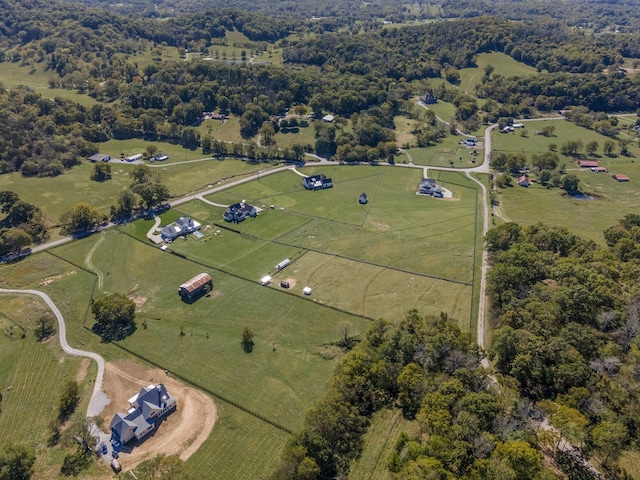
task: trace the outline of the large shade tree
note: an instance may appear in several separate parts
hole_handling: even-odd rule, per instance
[[[93,331],[102,337],[103,341],[121,340],[134,332],[136,328],[135,319],[135,303],[125,295],[121,293],[113,293],[95,301],[92,306],[92,312],[95,316],[96,322],[93,327]]]

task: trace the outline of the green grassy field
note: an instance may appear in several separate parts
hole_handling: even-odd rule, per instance
[[[24,85],[28,86],[44,97],[52,99],[58,97],[71,100],[85,106],[90,106],[98,102],[87,95],[78,93],[76,90],[70,90],[59,88],[49,88],[49,80],[59,78],[56,74],[44,71],[41,64],[34,66],[23,66],[19,63],[7,62],[2,62],[0,70],[0,81],[5,87],[14,88],[20,85]]]
[[[119,344],[215,393],[221,416],[210,438],[186,464],[193,474],[204,476],[210,471],[224,472],[224,478],[262,478],[272,471],[287,438],[286,433],[227,403],[224,398],[294,431],[301,428],[304,413],[323,393],[341,352],[331,343],[337,341],[346,327],[351,335],[363,334],[370,322],[328,307],[376,318],[382,316],[394,321],[414,306],[423,314],[449,313],[465,330],[471,328],[475,230],[478,222],[476,185],[457,172],[433,172],[439,183],[454,192],[453,200],[439,200],[415,195],[422,172],[418,169],[391,167],[338,166],[300,168],[305,175],[323,172],[334,179],[334,189],[309,193],[301,187],[301,176],[286,170],[208,197],[212,201],[227,204],[244,199],[266,209],[256,218],[231,226],[240,233],[213,226],[201,239],[176,240],[166,253],[150,244],[144,236],[152,221],[140,221],[56,248],[52,253],[37,254],[16,264],[0,266],[0,285],[39,288],[49,293],[68,319],[68,338],[72,345],[100,352],[108,361],[130,356],[115,345],[101,343],[89,330],[83,328],[90,299],[108,292],[124,292],[144,301],[137,313],[138,330]],[[207,225],[221,223],[224,209],[197,200],[162,214],[163,225],[170,222],[185,212]],[[190,305],[181,302],[175,290],[179,284],[204,270],[214,277],[214,291]],[[379,469],[391,443],[371,446],[360,479]],[[231,164],[225,161],[189,163],[161,166],[164,177],[175,179],[174,168]],[[252,354],[243,353],[239,343],[243,327],[253,330],[256,344]],[[273,273],[275,281],[267,288],[256,283],[266,273]],[[284,258],[292,258],[292,265],[277,273],[274,265]],[[357,198],[362,191],[369,193],[369,204],[359,206]],[[278,286],[281,279],[291,281],[291,288],[286,292]],[[312,286],[312,297],[302,296],[302,286]],[[385,429],[390,419],[381,419],[379,429]]]
[[[481,147],[472,148],[459,144],[465,137],[455,136],[447,136],[440,142],[435,145],[424,148],[412,148],[407,150],[415,164],[428,166],[439,167],[469,168],[477,165],[472,162],[473,154],[471,153],[476,152],[477,161],[482,162],[484,151]]]
[[[288,435],[261,421],[244,413],[237,409],[217,400],[218,420],[210,436],[200,449],[187,461],[187,470],[196,478],[210,478],[213,474],[216,478],[233,479],[256,479],[267,478],[273,471],[281,453],[288,439]]]
[[[236,116],[231,116],[230,119],[224,122],[217,120],[208,119],[202,122],[198,129],[202,135],[207,134],[217,140],[236,143],[243,143],[247,141],[241,137],[240,133],[239,118]]]
[[[486,67],[490,65],[494,67],[494,75],[501,75],[506,77],[535,75],[537,73],[536,69],[521,62],[515,60],[506,54],[498,52],[492,52],[490,53],[481,53],[477,55],[476,64],[478,68],[466,68],[460,70],[461,83],[459,88],[463,91],[473,95],[475,94],[475,86],[480,83]]]
[[[57,478],[61,462],[65,454],[75,451],[73,445],[64,441],[55,447],[47,447],[47,441],[50,434],[49,423],[57,419],[58,411],[58,401],[67,380],[80,380],[82,400],[76,411],[79,416],[83,417],[96,373],[95,365],[90,365],[85,376],[77,378],[81,359],[63,354],[56,335],[44,343],[37,343],[33,333],[39,318],[47,309],[43,302],[33,296],[0,294],[0,383],[0,390],[3,395],[0,425],[0,447],[9,442],[34,446],[36,454],[34,478]],[[87,473],[94,478],[99,471],[99,467],[94,467]]]
[[[309,145],[315,145],[315,132],[313,126],[300,128],[298,133],[286,133],[278,132],[275,136],[276,146],[280,147],[294,145],[292,144]]]
[[[112,164],[112,179],[101,183],[95,182],[89,179],[94,167],[88,162],[84,162],[61,175],[53,178],[23,177],[18,173],[0,175],[0,190],[10,190],[16,192],[22,200],[40,206],[50,224],[57,224],[61,215],[77,202],[87,202],[93,205],[104,214],[109,214],[110,206],[115,204],[119,192],[130,185],[129,174],[135,165],[116,163]],[[254,172],[262,167],[233,159],[204,161],[191,163],[180,161],[175,164],[173,158],[162,163],[150,164],[152,169],[159,172],[163,181],[169,188],[171,196],[179,196],[232,176]]]
[[[500,190],[500,200],[503,211],[510,220],[526,224],[531,224],[539,221],[552,225],[564,226],[576,234],[603,244],[604,240],[602,233],[605,229],[617,223],[617,220],[627,214],[636,212],[640,196],[640,188],[637,181],[640,176],[640,164],[635,161],[640,153],[640,149],[634,144],[630,147],[631,157],[609,157],[601,155],[594,156],[600,165],[609,169],[609,173],[595,173],[587,169],[579,169],[573,159],[561,156],[561,162],[565,164],[567,172],[576,174],[580,181],[580,188],[582,192],[593,197],[589,200],[578,200],[563,194],[563,190],[556,188],[548,189],[536,183],[527,189],[520,187],[505,188]],[[494,146],[499,151],[518,151],[529,155],[546,151],[548,143],[555,143],[561,146],[565,141],[579,139],[585,144],[595,139],[601,147],[608,138],[591,131],[562,120],[557,121],[531,122],[526,124],[530,136],[526,138],[511,134],[494,134]],[[533,133],[545,125],[555,125],[555,137],[546,138]],[[625,174],[631,177],[631,182],[618,183],[610,175],[615,173]]]
[[[154,146],[158,148],[158,152],[167,154],[171,158],[165,162],[170,162],[198,159],[206,157],[199,148],[194,150],[185,148],[180,145],[164,142],[151,142],[140,139],[136,139],[118,140],[112,139],[97,145],[101,153],[108,154],[117,159],[122,157],[140,153],[145,153],[148,146]]]
[[[411,436],[420,433],[416,422],[411,422],[403,418],[402,413],[396,409],[385,409],[375,413],[372,419],[370,427],[364,437],[364,449],[359,459],[353,464],[349,474],[349,480],[393,480],[393,475],[388,469],[388,461],[395,447],[396,442],[401,432],[405,432]]]
[[[457,173],[438,173],[438,182],[455,192],[454,200],[443,201],[417,196],[415,192],[421,176],[420,170],[383,167],[343,167],[301,168],[307,174],[323,172],[334,179],[336,186],[327,191],[311,192],[302,189],[299,176],[292,172],[284,172],[210,196],[210,200],[223,204],[244,200],[266,209],[257,217],[233,226],[241,235],[223,229],[216,235],[217,226],[205,233],[204,239],[175,242],[172,247],[205,263],[257,280],[267,273],[275,276],[274,286],[286,279],[295,284],[291,291],[300,295],[302,286],[312,286],[315,300],[374,318],[381,312],[393,319],[403,314],[409,304],[428,313],[446,311],[461,322],[461,328],[469,329],[476,192],[474,184]],[[180,210],[207,224],[221,223],[223,210],[200,201],[181,206]],[[277,274],[273,266],[284,258],[292,258],[292,266]],[[358,205],[356,199],[361,191],[367,191],[371,202],[366,206]],[[164,215],[165,222],[170,222],[179,212]],[[142,239],[143,228],[137,233]]]

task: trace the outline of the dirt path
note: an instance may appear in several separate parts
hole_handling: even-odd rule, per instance
[[[100,290],[103,286],[103,275],[101,271],[95,267],[95,266],[92,262],[92,258],[95,252],[100,245],[105,239],[105,233],[104,231],[100,233],[96,242],[88,253],[85,258],[85,264],[88,268],[90,270],[96,273],[98,280],[97,285]]]
[[[164,383],[168,391],[177,398],[177,410],[166,418],[153,435],[131,448],[125,447],[121,453],[120,462],[125,470],[133,468],[140,463],[159,454],[169,455],[176,454],[184,461],[194,454],[210,434],[217,419],[217,409],[212,399],[204,393],[198,391],[167,375],[161,369],[150,369],[129,360],[120,360],[106,365],[103,389],[111,401],[101,415],[106,429],[117,411],[126,412],[129,407],[128,400],[143,387],[153,383]]]

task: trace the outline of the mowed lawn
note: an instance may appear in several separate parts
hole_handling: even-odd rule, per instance
[[[630,146],[632,157],[608,157],[598,153],[590,158],[598,161],[600,165],[608,168],[609,173],[595,173],[588,169],[580,169],[572,158],[561,156],[561,161],[565,164],[567,173],[576,174],[580,181],[580,190],[592,199],[579,200],[566,195],[564,191],[558,188],[547,188],[535,183],[530,188],[514,187],[501,189],[499,198],[502,210],[509,220],[525,224],[532,224],[537,222],[566,227],[574,233],[601,244],[605,243],[602,232],[628,213],[636,213],[640,200],[640,165],[635,161],[640,152],[637,146]],[[511,134],[494,133],[494,143],[501,151],[521,151],[528,155],[545,152],[549,142],[561,145],[568,140],[580,140],[585,144],[592,140],[598,141],[601,149],[607,138],[591,131],[562,120],[557,121],[531,122],[526,124],[530,137],[526,138]],[[533,132],[545,125],[552,125],[556,127],[555,132],[556,137],[547,138],[533,135]],[[618,182],[610,176],[615,173],[626,174],[631,178],[631,182]]]
[[[476,148],[463,146],[460,142],[466,137],[454,136],[448,136],[437,144],[422,148],[412,148],[407,150],[412,159],[415,164],[428,166],[439,167],[470,168],[478,165],[483,161],[484,151],[479,144]],[[477,163],[475,165],[472,161],[474,150],[476,154]]]

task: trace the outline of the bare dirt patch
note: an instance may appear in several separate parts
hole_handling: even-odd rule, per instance
[[[136,309],[140,309],[148,300],[148,298],[146,297],[135,295],[129,295],[129,298],[135,303],[136,307]]]
[[[222,292],[217,290],[214,290],[206,294],[206,298],[213,300],[214,300],[221,296]]]
[[[124,469],[134,468],[138,464],[159,454],[169,455],[176,454],[184,461],[194,454],[210,434],[217,418],[217,409],[212,399],[204,393],[187,386],[158,369],[149,368],[128,360],[120,360],[106,365],[103,389],[112,402],[105,407],[101,415],[107,427],[117,411],[126,412],[129,408],[128,400],[141,388],[153,383],[164,383],[167,389],[177,399],[177,410],[166,418],[152,435],[131,449],[125,448],[121,454],[120,461]]]
[[[295,287],[297,283],[297,280],[298,279],[289,277],[290,278],[286,278],[282,281],[288,282],[289,286],[289,288],[293,288]]]
[[[42,286],[47,286],[51,284],[56,280],[62,279],[66,276],[76,274],[78,270],[72,270],[64,274],[60,274],[48,277],[43,280],[38,284]]]
[[[371,227],[377,229],[377,230],[386,231],[390,229],[390,225],[378,222],[372,221],[368,223]]]
[[[80,367],[76,375],[76,382],[80,383],[85,379],[90,361],[88,358],[83,358],[81,362]]]

